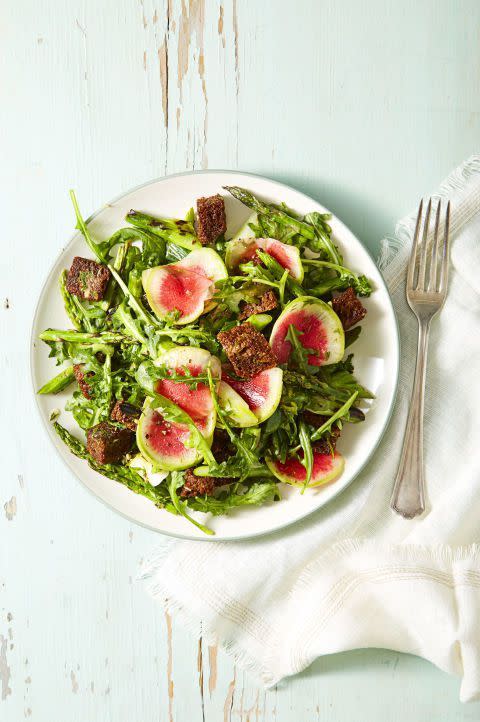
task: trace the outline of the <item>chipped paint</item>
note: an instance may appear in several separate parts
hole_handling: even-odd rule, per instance
[[[10,303],[8,298],[5,298],[4,303],[4,309],[7,310],[10,308]]]
[[[1,698],[3,702],[12,691],[9,685],[11,674],[10,668],[7,662],[7,638],[0,634],[0,670],[1,692]]]
[[[32,681],[31,677],[29,675],[25,680],[25,684],[28,685],[30,685]]]
[[[224,722],[230,722],[231,718],[235,688],[236,680],[236,666],[234,666],[233,674],[233,678],[229,685],[224,705]]]
[[[10,622],[13,620],[13,614],[10,612],[8,612],[7,615],[7,621]]]
[[[172,676],[173,659],[172,648],[172,624],[171,617],[166,611],[165,613],[167,631],[167,680],[169,704],[168,703],[169,722],[173,722],[173,709],[174,687]]]
[[[133,532],[132,528],[129,532],[129,542],[132,543],[133,537]]]
[[[24,480],[23,475],[19,474],[18,476],[17,474],[17,478],[21,489],[24,489]]]
[[[202,719],[205,720],[204,690],[203,658],[203,639],[201,635],[198,642],[197,663],[198,677],[198,681],[200,693],[202,714]]]
[[[224,9],[223,5],[220,5],[219,11],[218,28],[218,33],[221,38],[223,48],[225,48],[226,42],[225,34],[224,29]]]
[[[202,148],[202,158],[201,162],[202,168],[206,168],[208,164],[206,151],[208,128],[208,100],[205,71],[204,36],[205,14],[205,0],[189,0],[187,9],[186,0],[181,1],[181,13],[179,21],[179,29],[177,41],[177,83],[180,95],[180,104],[183,105],[183,82],[189,68],[190,56],[190,47],[195,34],[196,45],[193,57],[198,57],[197,68],[204,101],[204,114]],[[180,118],[177,113],[177,123]]]
[[[218,649],[216,645],[208,646],[209,664],[209,691],[210,697],[215,690],[217,682],[217,655]]]
[[[168,48],[167,37],[166,35],[163,42],[158,50],[158,54],[160,75],[160,79],[162,94],[162,107],[164,119],[164,124],[168,132]]]
[[[77,694],[79,687],[76,676],[73,670],[71,670],[70,676],[72,689],[72,693]]]
[[[146,72],[147,66],[147,54],[146,50],[144,50],[143,55],[143,67]]]
[[[12,495],[11,499],[4,504],[5,515],[7,520],[11,521],[16,516],[17,510],[17,504],[16,497]]]

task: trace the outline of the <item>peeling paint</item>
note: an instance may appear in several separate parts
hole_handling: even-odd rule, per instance
[[[32,681],[31,677],[29,675],[25,680],[25,684],[28,685],[30,685]]]
[[[17,510],[17,506],[16,497],[13,495],[9,501],[5,502],[4,507],[5,513],[7,520],[11,521],[16,516]]]
[[[27,708],[24,713],[25,717],[30,717],[32,715],[32,711],[31,708]]]
[[[160,79],[162,94],[162,107],[164,119],[164,125],[168,130],[168,49],[167,38],[165,35],[164,41],[158,50],[158,54],[160,74]]]
[[[172,651],[172,624],[171,617],[166,611],[165,614],[167,631],[167,679],[169,703],[168,706],[169,718],[169,722],[173,722],[173,708],[174,686],[172,675],[173,658]]]
[[[12,693],[9,683],[11,678],[11,672],[7,662],[7,639],[2,635],[0,635],[0,678],[2,690],[1,691],[1,699],[4,700]]]
[[[13,614],[10,612],[8,612],[7,615],[7,621],[10,622],[13,620]]]
[[[234,675],[232,680],[229,685],[224,705],[224,722],[230,722],[231,718],[233,703],[235,689],[236,679],[236,668],[234,665]]]
[[[156,8],[153,15],[152,23],[155,24],[156,24],[158,20],[158,16]]]
[[[73,670],[71,670],[70,676],[72,688],[72,693],[77,694],[79,687],[76,676]]]
[[[214,691],[216,687],[217,681],[217,653],[218,649],[216,645],[208,647],[209,661],[209,691],[210,697]]]
[[[225,34],[224,29],[224,9],[223,5],[220,5],[219,11],[218,28],[218,33],[221,38],[223,48],[225,48],[226,42]]]
[[[197,664],[198,676],[198,680],[200,692],[202,715],[202,719],[205,720],[204,690],[203,660],[203,640],[201,635],[198,642]]]
[[[144,50],[143,55],[143,67],[146,72],[147,64],[147,54],[146,50]]]
[[[5,298],[4,303],[4,309],[7,310],[10,308],[10,303],[8,298]]]
[[[132,543],[133,537],[133,530],[130,530],[129,533],[129,542]]]

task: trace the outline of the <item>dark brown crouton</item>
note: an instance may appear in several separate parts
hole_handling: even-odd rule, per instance
[[[139,409],[130,403],[122,401],[117,401],[111,412],[110,418],[118,423],[122,424],[132,431],[136,431],[137,424],[141,413]]]
[[[202,245],[204,245],[215,242],[219,237],[225,233],[227,227],[226,222],[224,200],[219,194],[209,197],[202,197],[197,200],[197,233],[198,239]]]
[[[90,377],[94,375],[91,371],[85,373],[84,368],[84,364],[74,364],[73,367],[74,374],[80,389],[82,393],[87,399],[91,399],[91,387],[87,380]]]
[[[119,461],[124,455],[131,448],[134,436],[130,430],[125,428],[120,428],[108,422],[102,422],[90,428],[87,432],[87,450],[94,459],[101,464],[115,463]]]
[[[226,431],[217,427],[215,430],[211,448],[212,453],[217,463],[220,463],[226,460],[231,456],[235,454],[235,448],[230,439]]]
[[[365,308],[357,297],[353,288],[349,287],[347,290],[332,299],[332,308],[339,317],[342,323],[344,330],[347,330],[363,319],[367,312]]]
[[[249,379],[262,371],[276,366],[277,362],[270,346],[264,336],[248,322],[246,322],[227,331],[221,332],[217,335],[235,372],[240,378]]]
[[[66,285],[68,292],[83,299],[91,301],[98,301],[103,299],[110,277],[110,272],[107,267],[93,260],[75,256],[68,274]]]
[[[239,320],[243,320],[254,314],[258,314],[275,309],[278,305],[276,296],[272,290],[267,290],[257,302],[243,305],[240,311]]]
[[[184,474],[184,484],[181,490],[180,495],[181,498],[188,498],[207,495],[209,496],[213,494],[215,488],[230,482],[232,480],[219,477],[203,476],[196,476],[192,469],[187,469]]]
[[[337,441],[341,433],[339,426],[333,425],[330,432],[314,443],[313,448],[319,453],[326,454],[330,454],[335,450]],[[330,417],[311,412],[307,410],[303,412],[302,417],[305,421],[316,429],[323,425]]]

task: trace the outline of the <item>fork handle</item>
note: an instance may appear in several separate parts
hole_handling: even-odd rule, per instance
[[[418,343],[414,381],[401,456],[391,500],[391,508],[404,517],[410,519],[423,513],[425,509],[424,494],[423,428],[425,378],[430,321],[419,320]]]

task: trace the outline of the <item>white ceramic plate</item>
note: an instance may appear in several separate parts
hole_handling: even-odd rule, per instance
[[[377,267],[360,242],[341,221],[333,217],[331,223],[334,238],[343,253],[346,265],[366,275],[373,281],[377,291],[364,302],[368,310],[360,338],[353,347],[356,374],[362,384],[374,391],[376,398],[371,404],[364,424],[345,426],[339,447],[346,460],[345,471],[338,481],[317,490],[309,490],[302,496],[297,489],[280,483],[282,501],[257,508],[245,508],[222,517],[198,514],[198,518],[208,524],[215,532],[215,537],[206,537],[184,519],[157,508],[150,502],[121,485],[91,470],[88,465],[71,454],[54,432],[49,421],[49,414],[53,408],[63,409],[72,389],[56,396],[37,396],[38,407],[48,433],[57,451],[70,469],[90,491],[115,510],[131,520],[168,535],[194,539],[236,540],[272,532],[301,519],[326,504],[348,486],[370,458],[385,430],[393,404],[398,376],[399,347],[397,326],[390,298]],[[104,239],[124,225],[125,214],[132,208],[164,216],[183,217],[198,197],[222,193],[222,185],[240,185],[268,201],[283,202],[301,214],[314,210],[325,212],[325,208],[311,198],[283,184],[255,175],[223,171],[207,171],[175,175],[153,181],[129,192],[106,205],[88,220],[89,229],[96,239]],[[38,389],[58,371],[53,359],[49,359],[47,346],[37,341],[39,333],[47,327],[68,329],[71,325],[64,311],[58,287],[58,278],[62,269],[69,267],[74,256],[91,256],[81,235],[77,231],[59,256],[46,281],[39,300],[32,331],[31,364],[34,389]],[[228,225],[227,237],[242,225],[250,214],[247,208],[227,194],[225,198]],[[77,435],[79,431],[69,413],[62,411],[60,422]]]

